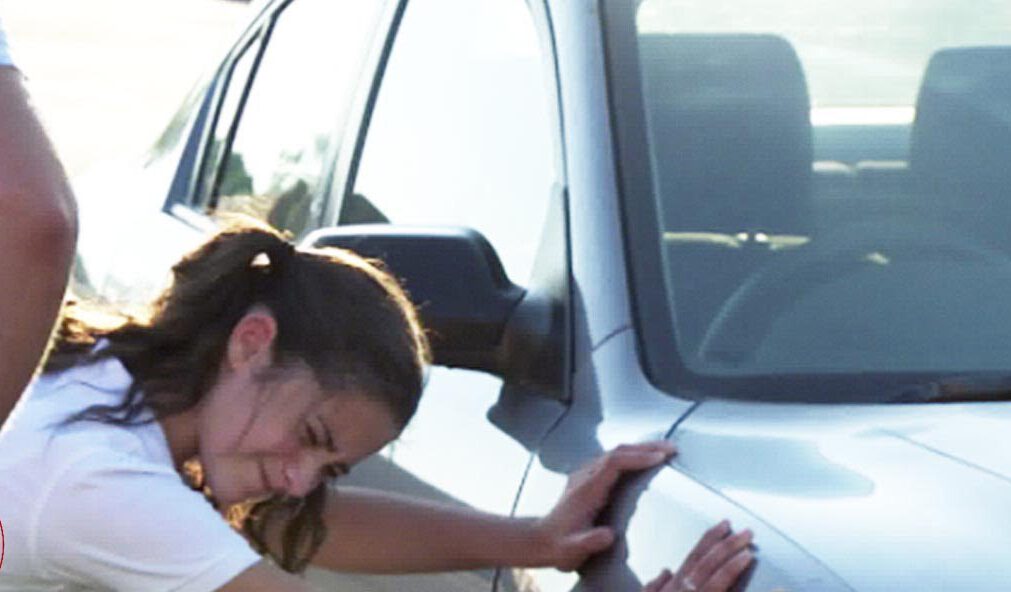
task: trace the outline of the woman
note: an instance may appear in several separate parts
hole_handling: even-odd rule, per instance
[[[311,563],[329,569],[386,573],[468,569],[495,565],[575,567],[613,542],[613,532],[592,523],[620,474],[657,465],[674,452],[665,442],[622,447],[574,475],[563,498],[549,515],[539,519],[511,519],[354,488],[333,489],[326,483],[396,439],[417,408],[431,352],[414,309],[395,280],[374,264],[341,250],[297,250],[271,229],[245,227],[223,232],[173,267],[173,283],[145,314],[106,324],[69,308],[51,358],[0,434],[0,504],[8,548],[0,589],[49,590],[70,584],[84,588],[135,590],[299,590],[306,584],[295,575]],[[726,527],[711,532],[677,577],[661,576],[648,590],[725,589],[701,587],[714,578],[736,576],[749,563],[747,531],[730,536]]]

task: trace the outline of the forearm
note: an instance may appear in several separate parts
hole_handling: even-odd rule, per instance
[[[532,519],[515,519],[357,488],[343,488],[332,493],[323,512],[328,532],[323,544],[313,560],[314,565],[334,570],[376,573],[397,573],[466,570],[506,565],[515,566],[543,566],[549,564],[549,546]]]
[[[11,67],[0,67],[0,254],[0,414],[0,424],[4,420],[30,378],[45,348],[63,297],[76,241],[76,208],[63,169],[39,121],[30,105],[20,72]]]

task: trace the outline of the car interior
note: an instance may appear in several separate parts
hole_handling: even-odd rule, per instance
[[[853,109],[866,119],[836,120],[813,111],[804,69],[792,44],[782,36],[763,34],[650,34],[639,35],[639,51],[666,269],[666,287],[675,312],[678,346],[690,365],[731,373],[805,371],[995,369],[1011,354],[1011,338],[993,329],[995,321],[1011,322],[1011,308],[992,297],[1011,288],[1011,237],[1006,228],[1011,212],[1011,171],[1006,156],[1011,150],[1011,46],[943,48],[932,54],[921,81],[914,113],[877,119]]]
[[[813,222],[808,202],[812,181],[812,140],[809,99],[800,62],[787,40],[771,35],[655,35],[640,37],[648,116],[656,162],[654,166],[661,203],[662,224],[671,277],[691,279],[671,286],[678,316],[681,343],[697,343],[722,304],[745,278],[777,253],[759,236],[810,236]]]

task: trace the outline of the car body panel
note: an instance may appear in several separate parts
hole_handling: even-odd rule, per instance
[[[693,402],[671,397],[651,385],[639,371],[638,361],[635,356],[634,337],[630,331],[620,331],[594,350],[577,350],[573,387],[573,400],[564,417],[543,442],[538,452],[542,463],[563,471],[571,471],[594,456],[623,443],[664,437],[675,423],[692,408]],[[629,397],[628,393],[635,393],[636,397]]]
[[[631,319],[626,291],[608,288],[625,283],[626,271],[621,239],[621,227],[614,168],[608,164],[614,162],[603,64],[602,39],[596,2],[579,1],[549,3],[558,58],[558,80],[566,157],[566,176],[568,184],[570,234],[572,243],[572,274],[577,280],[574,289],[577,309],[592,310],[593,314],[582,314],[586,339],[593,345],[599,344],[616,331],[630,325]]]
[[[522,516],[544,514],[564,490],[566,475],[603,452],[620,444],[664,438],[677,420],[687,414],[693,406],[692,402],[674,398],[658,390],[645,379],[636,357],[635,340],[630,330],[619,330],[594,349],[587,338],[582,319],[577,317],[575,365],[572,402],[565,414],[539,447],[533,467],[526,477],[515,513]],[[507,571],[505,590],[512,588],[547,591],[567,591],[578,583],[578,576],[550,570]],[[625,578],[617,588],[613,566],[592,572],[581,585],[585,590],[636,590],[631,579]],[[697,533],[693,530],[675,528],[675,536],[683,543],[693,540]],[[614,501],[619,512],[634,506],[626,497]],[[679,557],[675,546],[669,548],[666,566]],[[606,554],[610,563],[614,553],[621,553],[620,548]],[[681,516],[679,511],[671,510],[671,516]],[[628,393],[637,393],[635,398],[628,397]]]
[[[513,576],[519,590],[638,590],[665,569],[673,569],[686,556],[706,530],[722,520],[728,520],[733,529],[750,528],[755,534],[758,561],[747,580],[748,589],[838,592],[852,590],[849,586],[800,546],[778,531],[774,525],[764,522],[736,503],[714,493],[711,489],[669,465],[628,479],[606,514],[604,522],[614,527],[620,534],[614,548],[595,558],[577,574],[565,574],[552,570],[524,570]],[[564,477],[537,464],[531,471],[526,488],[532,493],[529,499],[549,499],[560,494],[564,485]],[[530,513],[544,511],[535,504],[520,507]]]
[[[710,401],[701,404],[673,433],[681,453],[673,464],[687,475],[750,511],[806,550],[856,590],[936,589],[941,590],[1001,590],[1011,588],[1011,573],[991,567],[1002,563],[1011,535],[999,526],[1011,518],[1011,463],[999,443],[1011,428],[1011,404],[858,406],[775,405]],[[870,540],[878,553],[866,552]],[[898,555],[903,557],[901,569],[894,563]]]
[[[162,211],[160,205],[174,172],[172,158],[166,158],[147,164],[140,161],[124,161],[104,166],[74,180],[74,188],[80,203],[80,229],[78,243],[78,282],[75,289],[85,295],[97,293],[109,301],[134,303],[147,301],[167,285],[169,268],[178,260],[180,252],[196,246],[205,238],[208,226],[184,222]],[[109,231],[110,221],[117,221],[115,233]]]

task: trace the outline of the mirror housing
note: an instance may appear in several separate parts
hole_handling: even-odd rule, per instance
[[[564,337],[563,306],[549,297],[527,290],[510,282],[494,249],[482,234],[472,229],[457,227],[421,227],[384,224],[367,224],[334,227],[317,230],[308,235],[301,244],[312,247],[337,247],[351,250],[362,256],[382,260],[389,271],[401,281],[418,310],[432,345],[435,364],[482,371],[497,375],[508,383],[527,387],[555,398],[562,395],[564,369]]]

